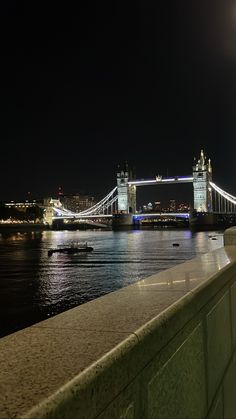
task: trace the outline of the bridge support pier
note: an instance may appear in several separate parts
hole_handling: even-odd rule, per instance
[[[192,229],[206,230],[218,227],[218,218],[216,214],[212,213],[203,212],[199,212],[193,211],[190,215],[189,220],[189,224]]]
[[[114,214],[112,218],[112,228],[116,229],[121,228],[125,228],[129,227],[132,228],[133,224],[133,215],[132,213],[128,214],[124,214],[120,213],[121,214]]]

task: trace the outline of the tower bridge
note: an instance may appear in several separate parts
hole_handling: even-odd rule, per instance
[[[61,219],[82,220],[99,220],[112,218],[113,224],[133,224],[135,217],[137,221],[138,214],[136,208],[136,192],[138,187],[150,185],[158,186],[170,184],[174,185],[186,183],[193,183],[193,205],[194,211],[190,218],[192,220],[197,217],[202,220],[211,219],[211,223],[224,213],[224,217],[229,217],[235,214],[235,223],[236,221],[236,197],[223,190],[212,181],[212,168],[210,159],[207,160],[202,149],[199,160],[195,161],[192,170],[192,174],[188,176],[181,176],[163,177],[159,175],[152,179],[133,179],[127,165],[117,173],[117,185],[100,201],[89,209],[76,213],[63,208],[59,201],[46,208],[45,216],[45,220],[49,225],[55,220]],[[146,218],[149,216],[153,218],[153,214],[145,214]],[[162,214],[166,217],[166,212]],[[170,216],[175,216],[172,212]],[[181,216],[179,212],[176,216]],[[138,217],[142,218],[140,213]],[[191,214],[185,214],[186,217]],[[161,216],[161,214],[156,215]]]

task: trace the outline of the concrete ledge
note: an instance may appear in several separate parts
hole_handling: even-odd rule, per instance
[[[0,344],[0,418],[72,418],[140,418],[204,417],[219,405],[217,397],[221,393],[222,381],[230,367],[235,348],[236,320],[234,307],[236,283],[236,246],[226,246],[131,285],[1,339]],[[228,399],[228,410],[232,410]],[[215,362],[220,366],[215,368]]]
[[[224,233],[224,244],[225,246],[230,245],[236,245],[236,227],[233,227],[226,229]]]

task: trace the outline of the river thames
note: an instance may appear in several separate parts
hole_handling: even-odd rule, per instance
[[[51,231],[19,233],[0,233],[0,336],[6,335],[105,294],[126,286],[148,276],[171,267],[199,255],[223,246],[223,233],[218,231],[212,232],[192,232],[188,230],[166,229],[119,231]],[[62,254],[56,253],[49,257],[48,250],[59,245],[68,245],[73,242],[86,243],[94,248],[92,253]],[[179,247],[174,247],[172,243],[178,243]]]

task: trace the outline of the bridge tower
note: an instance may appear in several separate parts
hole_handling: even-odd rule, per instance
[[[209,182],[212,181],[212,170],[210,158],[207,163],[203,150],[201,150],[200,158],[197,162],[193,167],[193,181],[194,203],[194,209],[198,212],[213,212],[212,203],[212,190]]]
[[[53,222],[53,219],[54,211],[52,207],[46,207],[44,213],[44,220],[47,225],[52,226]]]
[[[54,211],[53,207],[61,208],[62,206],[60,200],[51,198],[45,198],[43,203],[44,209],[44,222],[50,226],[52,226],[53,222]]]
[[[118,206],[118,212],[120,213],[127,214],[131,214],[136,212],[136,186],[134,185],[129,185],[128,183],[131,178],[132,180],[132,172],[128,169],[128,165],[126,162],[124,170],[121,170],[117,172],[117,184]]]

